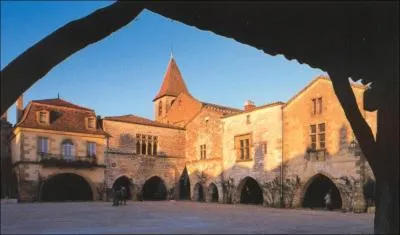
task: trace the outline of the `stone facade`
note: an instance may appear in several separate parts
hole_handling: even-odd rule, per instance
[[[321,177],[336,188],[341,201],[340,208],[347,210],[354,210],[365,207],[362,186],[370,179],[374,179],[372,172],[358,148],[349,124],[332,87],[331,81],[326,77],[317,77],[308,85],[286,103],[278,102],[256,107],[252,102],[246,102],[244,109],[231,108],[199,101],[190,94],[175,62],[172,57],[161,88],[153,102],[155,121],[132,115],[98,118],[100,132],[88,134],[51,130],[21,126],[15,128],[11,144],[13,160],[19,183],[19,196],[21,200],[40,200],[41,185],[54,175],[70,172],[82,176],[91,186],[94,200],[112,198],[113,190],[124,185],[129,187],[130,197],[134,200],[142,200],[147,183],[156,178],[165,186],[166,194],[165,199],[176,199],[188,197],[192,200],[226,203],[240,203],[251,194],[255,203],[273,207],[296,207],[303,206],[306,195]],[[88,141],[97,143],[97,162],[106,168],[81,169],[46,167],[41,163],[36,148],[38,136],[48,137],[50,152],[60,153],[60,143],[68,136],[77,148],[77,156],[86,153],[85,145]],[[352,88],[361,111],[376,137],[376,113],[366,112],[363,108],[363,94],[366,87],[353,84]],[[180,195],[182,182],[187,182],[191,185],[183,190],[191,191],[185,196]],[[90,113],[78,117],[85,118],[95,115],[86,109]],[[65,127],[74,128],[79,124],[70,125],[67,120]],[[256,195],[251,187],[259,188]],[[40,112],[44,108],[38,108],[35,112]]]
[[[25,110],[24,116],[16,125],[13,131],[11,139],[11,147],[13,168],[18,182],[18,197],[19,201],[41,201],[43,196],[42,187],[53,177],[68,173],[81,177],[89,186],[92,194],[91,198],[98,200],[102,198],[102,188],[104,184],[104,171],[105,167],[104,156],[106,138],[106,134],[98,134],[79,132],[73,132],[58,130],[52,130],[52,123],[44,124],[43,129],[23,127],[25,121],[32,117],[34,121],[36,115],[34,106],[39,105],[32,101]],[[65,160],[63,154],[63,144],[66,140],[73,145],[71,156],[74,159]],[[72,115],[76,117],[76,112],[88,112],[81,110],[68,108],[57,106],[57,109],[67,109],[66,113],[63,113],[62,118],[67,119]],[[46,138],[46,149],[43,153],[39,148],[39,138]],[[88,143],[92,143],[96,146],[93,153],[89,158],[88,153]],[[52,112],[54,107],[49,104],[47,111]],[[39,110],[46,110],[44,106]],[[89,116],[96,116],[93,112]],[[80,121],[84,122],[84,118]]]
[[[116,180],[121,177],[127,177],[131,182],[132,199],[139,199],[143,186],[147,180],[154,176],[160,177],[163,181],[168,191],[174,191],[174,194],[169,196],[176,199],[178,190],[176,189],[180,174],[184,170],[185,132],[183,128],[169,127],[162,127],[110,120],[106,117],[103,121],[103,127],[105,131],[111,135],[108,142],[108,147],[106,152],[107,164],[106,172],[107,184],[107,188],[111,191]],[[136,144],[137,140],[136,138],[137,134],[149,136],[157,137],[157,154],[152,155],[142,154],[137,154]]]
[[[321,174],[332,180],[336,185],[341,193],[343,204],[343,208],[352,210],[354,201],[354,190],[351,189],[352,185],[360,179],[360,168],[358,164],[361,156],[355,156],[354,152],[350,149],[350,143],[354,138],[350,125],[346,118],[343,110],[335,94],[330,79],[323,77],[319,77],[312,81],[306,88],[291,99],[283,108],[283,118],[284,122],[283,133],[283,148],[284,164],[285,168],[284,177],[290,179],[299,177],[301,183],[296,189],[293,206],[301,206],[304,194],[309,184],[317,174]],[[311,147],[311,134],[310,125],[316,125],[325,123],[325,150],[321,152],[321,159],[313,159],[312,155],[317,153],[307,153],[307,148]],[[363,93],[365,89],[359,86],[352,86],[359,108],[373,131],[376,136],[376,112],[372,113],[363,110]],[[322,112],[314,114],[314,106],[313,99],[317,99],[322,97]],[[366,177],[374,178],[370,169],[367,165],[364,173]],[[319,146],[319,138],[317,135],[316,140],[316,149],[324,149]],[[349,179],[350,183],[345,183],[345,179]]]
[[[251,177],[257,181],[263,189],[264,184],[272,180],[280,175],[280,165],[282,158],[282,109],[283,103],[278,102],[264,107],[259,107],[249,111],[233,115],[223,118],[223,138],[222,142],[223,150],[223,173],[225,179],[232,179],[234,187],[232,198],[234,202],[238,202],[242,188],[241,182],[247,177]],[[235,146],[235,137],[246,134],[250,136],[250,160],[240,160],[238,154],[241,154],[238,150],[238,146]],[[267,204],[268,192],[267,189],[264,193],[264,198]]]

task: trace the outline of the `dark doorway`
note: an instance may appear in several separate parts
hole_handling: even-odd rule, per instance
[[[129,179],[125,176],[121,176],[114,182],[113,186],[113,190],[120,190],[122,186],[124,186],[126,190],[127,194],[127,199],[131,200],[132,198],[132,185]]]
[[[166,186],[165,185],[161,178],[157,176],[153,176],[145,182],[142,192],[142,199],[145,200],[166,200],[167,192]]]
[[[64,174],[59,174],[52,177],[45,181],[42,187],[42,201],[88,201],[92,200],[92,191],[88,182],[82,177],[78,175],[70,173],[62,173]]]
[[[188,173],[186,167],[185,167],[182,173],[179,181],[180,197],[181,200],[190,200],[190,181]]]
[[[245,182],[242,182],[243,185],[241,189],[240,203],[247,204],[262,204],[263,202],[263,194],[261,189],[257,182],[257,181],[250,177],[246,177],[246,178],[242,180]]]
[[[198,182],[195,186],[194,191],[195,193],[194,198],[196,201],[203,202],[204,200],[204,193],[203,186],[199,183]]]
[[[332,209],[340,209],[342,206],[342,202],[339,191],[333,182],[327,177],[321,174],[319,174],[314,177],[309,185],[306,190],[307,190],[304,196],[303,202],[302,206],[306,208],[325,208],[324,198],[327,193],[331,188],[332,191],[331,197],[332,205]]]
[[[369,178],[366,183],[365,183],[363,187],[364,197],[366,204],[368,207],[373,206],[375,206],[375,182],[373,179]]]
[[[211,183],[208,188],[209,195],[210,201],[211,202],[218,202],[219,196],[217,186],[213,183]]]

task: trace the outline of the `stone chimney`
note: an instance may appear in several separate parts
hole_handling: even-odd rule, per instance
[[[16,102],[16,119],[17,117],[16,122],[18,122],[19,121],[21,116],[22,116],[23,108],[23,95],[19,96]]]
[[[255,108],[256,107],[253,101],[249,100],[247,100],[244,105],[244,111],[249,111]]]

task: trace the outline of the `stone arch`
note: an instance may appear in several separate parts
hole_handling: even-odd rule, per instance
[[[300,192],[301,193],[297,193],[298,206],[305,207],[309,207],[313,208],[324,207],[324,203],[323,199],[324,195],[328,192],[329,189],[332,189],[332,201],[334,209],[338,209],[342,208],[345,204],[344,199],[344,195],[340,187],[339,188],[333,179],[332,181],[332,177],[325,173],[320,173],[316,174],[309,178],[303,186],[299,188]]]
[[[187,168],[185,167],[180,177],[178,185],[179,189],[179,199],[184,200],[190,199],[191,194],[191,190],[190,180]]]
[[[201,202],[205,201],[204,187],[203,186],[201,183],[196,183],[194,187],[194,200],[197,201]]]
[[[67,173],[57,173],[50,176],[41,184],[40,189],[40,200],[43,201],[90,201],[94,200],[95,196],[95,191],[91,182],[84,177],[79,174],[75,173],[65,172]]]
[[[145,181],[145,182],[142,188],[141,195],[142,200],[166,200],[167,198],[167,189],[166,185],[164,181],[161,177],[157,176],[152,176],[152,177]]]
[[[247,176],[241,180],[237,188],[236,193],[236,201],[245,204],[263,204],[264,200],[263,190],[262,189],[258,182],[253,178],[249,176]]]
[[[207,192],[208,197],[208,201],[211,202],[218,202],[219,200],[219,195],[218,188],[215,183],[210,183],[208,187],[208,194]]]
[[[126,188],[127,192],[127,198],[128,200],[132,200],[135,192],[135,188],[130,178],[124,175],[122,175],[115,179],[113,184],[112,187],[113,190],[121,190],[119,189],[123,186]]]

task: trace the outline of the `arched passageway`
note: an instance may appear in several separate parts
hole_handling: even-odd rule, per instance
[[[145,182],[145,183],[142,190],[142,199],[145,200],[166,200],[167,192],[166,186],[161,178],[157,176],[153,176]]]
[[[262,204],[263,202],[263,194],[261,189],[259,185],[256,180],[250,177],[245,177],[239,185],[240,195],[240,203],[247,204]]]
[[[219,196],[217,186],[213,183],[211,183],[208,188],[208,190],[209,198],[210,202],[218,202]]]
[[[93,194],[90,186],[88,182],[82,177],[76,174],[70,173],[63,173],[54,176],[46,180],[42,186],[41,193],[41,200],[44,201],[88,201],[93,200]]]
[[[308,184],[308,187],[304,190],[306,190],[303,200],[302,207],[309,208],[325,208],[325,203],[324,198],[330,189],[331,193],[332,209],[338,209],[342,207],[342,202],[339,190],[337,188],[333,182],[327,177],[321,174],[318,174],[312,178]]]
[[[195,186],[194,191],[195,195],[194,196],[194,200],[197,201],[201,201],[199,202],[205,201],[204,198],[204,193],[203,186],[199,183],[198,182]]]
[[[120,187],[125,187],[127,194],[126,200],[127,199],[132,200],[132,190],[133,188],[131,183],[129,179],[125,176],[121,176],[114,182],[113,186],[113,190],[119,190],[122,188]]]
[[[179,182],[179,198],[182,200],[190,200],[190,181],[188,173],[186,167],[185,167],[181,175]]]

